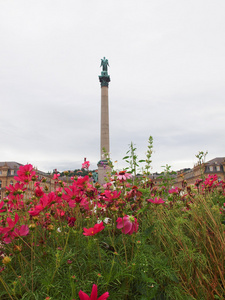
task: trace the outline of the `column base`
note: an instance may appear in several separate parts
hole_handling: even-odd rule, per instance
[[[106,160],[100,160],[97,165],[98,167],[98,182],[101,186],[102,185],[106,183],[106,177],[108,177],[111,173],[111,169],[108,164],[108,161]]]

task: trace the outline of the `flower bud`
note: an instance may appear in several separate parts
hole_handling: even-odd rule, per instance
[[[13,249],[15,253],[18,253],[22,251],[22,246],[20,245],[14,245]]]
[[[33,223],[29,225],[29,229],[32,230],[34,230],[36,227],[37,226]]]
[[[2,261],[3,264],[6,265],[10,263],[11,262],[11,258],[9,256],[5,256]]]
[[[52,231],[54,228],[55,227],[51,224],[47,226],[47,229],[50,231]]]

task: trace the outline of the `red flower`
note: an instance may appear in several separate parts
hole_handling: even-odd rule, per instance
[[[6,194],[9,201],[8,202],[8,206],[11,210],[11,208],[18,209],[22,208],[24,206],[24,202],[22,200],[24,196],[24,193],[26,189],[24,186],[24,184],[16,183],[15,186],[14,186],[10,184],[10,185],[6,187]]]
[[[68,220],[68,225],[69,227],[73,227],[75,223],[76,219],[75,217],[69,217]]]
[[[28,165],[20,166],[18,172],[17,170],[17,174],[18,176],[13,177],[16,179],[14,180],[20,181],[26,183],[27,183],[32,180],[32,177],[35,176],[35,172],[32,165],[30,164],[26,164]]]
[[[202,186],[203,188],[204,189],[210,191],[214,188],[218,186],[218,178],[216,174],[215,175],[211,175],[209,174],[205,181],[204,181]]]
[[[44,194],[43,189],[44,188],[39,186],[35,189],[35,193],[36,197],[42,197]]]
[[[84,161],[86,162],[82,163],[82,167],[83,169],[87,169],[87,171],[90,165],[90,162],[88,161]]]
[[[174,187],[176,188],[173,188],[168,191],[170,195],[171,194],[178,195],[179,194],[179,190],[178,187]]]
[[[90,229],[84,228],[83,227],[84,231],[83,235],[88,236],[92,236],[103,230],[105,227],[103,226],[103,222],[99,223],[101,224],[95,224],[93,228],[88,228]]]
[[[56,172],[53,177],[54,180],[58,180],[60,176],[60,174],[56,174]]]
[[[55,196],[54,192],[52,192],[47,195],[45,193],[40,199],[40,200],[39,204],[35,206],[32,210],[28,211],[28,213],[32,216],[36,216],[42,211],[46,208],[49,208],[53,203],[54,205],[56,198],[56,194]]]
[[[109,202],[113,202],[113,200],[118,199],[121,193],[121,191],[117,192],[118,191],[112,191],[112,192],[108,190],[105,190],[102,196],[106,195],[105,196],[105,198],[102,198],[106,201]]]
[[[17,236],[25,236],[29,234],[29,229],[28,225],[21,225],[20,229],[16,228],[15,228],[14,232],[16,235]]]
[[[29,234],[29,229],[27,225],[23,225],[18,228],[19,227],[15,228],[15,227],[19,220],[19,218],[18,214],[15,214],[15,218],[14,221],[9,217],[7,217],[7,219],[8,227],[3,228],[0,228],[0,234],[3,234],[2,240],[7,244],[12,242],[11,241],[15,238],[19,236],[25,236]]]
[[[3,212],[7,211],[5,210],[7,209],[2,209],[2,208],[4,205],[5,204],[4,201],[1,201],[0,204],[0,213]]]
[[[109,293],[107,292],[106,292],[101,296],[98,298],[97,297],[97,285],[94,284],[92,288],[91,296],[89,297],[87,294],[80,290],[79,293],[80,300],[105,300],[109,297]]]
[[[166,202],[161,198],[159,198],[155,197],[154,201],[153,199],[148,199],[145,201],[150,202],[156,204],[162,204]]]
[[[0,228],[0,233],[6,233],[12,231],[19,220],[19,217],[17,213],[16,212],[14,221],[9,217],[7,217],[7,219],[8,227],[2,228]]]
[[[135,217],[126,215],[122,218],[118,218],[116,221],[117,223],[117,227],[118,229],[122,229],[122,232],[125,234],[129,234],[130,236],[133,232],[137,232],[138,230],[139,224],[137,223],[137,219]]]

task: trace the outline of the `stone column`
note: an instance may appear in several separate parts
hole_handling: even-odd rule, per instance
[[[100,151],[101,159],[105,158],[104,157],[104,154],[103,149],[103,147],[108,154],[110,150],[109,143],[109,115],[108,96],[108,87],[104,86],[102,86],[101,89],[101,140],[100,147],[101,147]]]
[[[108,165],[107,161],[104,157],[104,154],[103,147],[106,152],[108,155],[110,150],[109,141],[109,115],[108,94],[108,85],[110,81],[110,77],[108,74],[107,68],[108,64],[108,60],[104,57],[102,60],[101,66],[103,67],[103,72],[102,70],[100,77],[99,75],[99,80],[101,84],[101,131],[100,152],[100,160],[98,163],[98,181],[101,185],[105,183],[105,178],[107,174],[107,172],[110,172],[110,168]]]

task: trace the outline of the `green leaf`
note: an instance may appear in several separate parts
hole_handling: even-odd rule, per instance
[[[130,158],[128,157],[130,156],[127,156],[123,157],[123,160]]]

